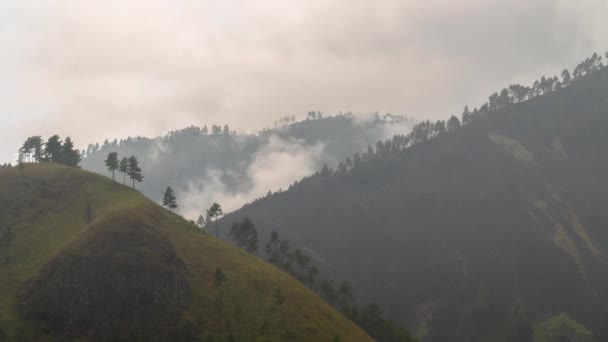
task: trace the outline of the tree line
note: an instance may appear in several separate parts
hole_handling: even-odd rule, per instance
[[[19,164],[26,162],[40,162],[57,163],[70,166],[77,167],[81,160],[79,149],[74,149],[74,145],[70,137],[66,137],[64,141],[57,135],[53,135],[45,142],[41,136],[34,136],[28,137],[22,146],[18,151],[18,160]]]
[[[112,180],[116,182],[115,172],[117,171],[123,175],[123,185],[126,185],[126,177],[128,176],[132,181],[132,187],[135,188],[135,182],[142,182],[144,177],[141,169],[138,162],[137,157],[133,156],[127,157],[123,157],[119,162],[119,157],[117,152],[110,152],[105,160],[105,164],[109,172],[111,172]]]
[[[550,77],[543,76],[534,82],[532,86],[525,86],[514,84],[490,95],[487,101],[477,108],[470,110],[467,105],[460,116],[452,115],[447,120],[438,120],[434,122],[427,120],[415,124],[408,134],[396,135],[391,139],[377,142],[375,146],[369,145],[366,151],[356,153],[340,162],[335,170],[325,166],[318,172],[290,185],[290,189],[312,180],[317,177],[325,177],[346,172],[367,162],[373,162],[378,158],[383,158],[402,151],[417,144],[430,140],[440,135],[454,131],[477,120],[491,112],[502,109],[507,106],[526,101],[568,87],[584,77],[599,71],[607,67],[604,63],[601,55],[595,53],[577,65],[571,74],[568,69],[563,69],[560,79],[556,76]],[[318,118],[318,114],[308,114],[311,119]],[[605,55],[608,60],[608,51]]]

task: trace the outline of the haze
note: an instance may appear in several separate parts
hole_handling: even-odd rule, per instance
[[[140,135],[152,136],[191,124],[227,123],[239,131],[250,131],[270,125],[275,119],[286,114],[301,117],[310,109],[334,112],[341,110],[392,112],[422,118],[442,118],[460,111],[465,104],[477,105],[492,91],[513,82],[526,83],[543,73],[556,74],[565,66],[571,66],[595,50],[602,51],[608,44],[608,32],[603,21],[608,15],[608,4],[602,0],[572,1],[416,1],[206,1],[39,1],[5,0],[0,5],[0,116],[0,162],[12,159],[24,136],[60,134],[72,136],[80,146],[107,138]]]

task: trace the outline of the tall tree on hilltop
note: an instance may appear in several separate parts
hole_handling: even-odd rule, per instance
[[[209,219],[213,219],[215,223],[215,226],[216,238],[219,238],[218,231],[218,221],[217,223],[218,218],[224,214],[222,208],[220,207],[222,206],[217,203],[213,203],[211,207],[207,210],[207,215]]]
[[[122,157],[124,158],[120,161],[118,171],[123,174],[123,185],[126,185],[126,177],[128,172],[129,166],[129,161],[127,157]]]
[[[108,170],[112,173],[112,178],[114,182],[115,180],[115,171],[119,169],[118,153],[116,152],[110,152],[108,155],[106,161],[105,159],[105,164]]]
[[[44,147],[44,153],[45,157],[49,162],[54,163],[58,163],[61,159],[61,146],[62,142],[58,135],[56,134],[49,138]]]
[[[43,161],[43,148],[44,142],[41,136],[33,136],[27,138],[20,150],[25,156],[29,157],[31,161],[38,162]]]
[[[31,144],[31,138],[28,138],[24,143],[22,147],[19,150],[20,154],[21,152],[25,158],[29,157],[31,155],[33,147]]]
[[[171,211],[177,208],[176,197],[174,193],[174,190],[169,186],[168,186],[164,194],[163,202],[163,206],[167,207]]]
[[[74,145],[70,137],[66,137],[65,141],[61,147],[60,156],[60,160],[59,162],[69,166],[77,167],[80,162],[80,155],[79,151],[74,149]]]
[[[138,165],[138,161],[136,157],[135,156],[131,156],[128,160],[128,164],[127,173],[130,178],[132,181],[132,186],[135,190],[135,182],[142,182],[144,177],[143,176],[141,172],[142,172]]]

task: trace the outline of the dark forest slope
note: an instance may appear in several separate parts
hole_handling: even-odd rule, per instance
[[[232,336],[237,340],[270,340],[331,341],[338,336],[343,340],[371,340],[364,333],[290,276],[261,260],[205,234],[180,217],[156,205],[139,193],[103,177],[77,169],[49,164],[28,164],[21,168],[0,169],[0,332],[0,340],[31,341],[60,340],[95,340],[192,341]],[[218,266],[224,275],[223,280],[216,275]]]
[[[533,334],[536,341],[545,341],[561,323],[572,333],[587,338],[586,326],[601,340],[608,340],[608,157],[608,69],[603,69],[578,80],[566,88],[492,112],[466,125],[401,151],[375,151],[347,171],[321,173],[303,180],[286,191],[259,200],[226,217],[222,227],[245,216],[252,217],[263,237],[273,229],[313,251],[323,270],[337,279],[349,279],[362,300],[378,302],[394,318],[405,322],[428,341],[527,341]]]

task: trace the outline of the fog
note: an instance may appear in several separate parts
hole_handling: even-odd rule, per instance
[[[289,185],[298,180],[315,172],[322,161],[327,158],[323,144],[307,145],[302,141],[294,140],[287,140],[272,136],[267,144],[262,147],[252,156],[252,160],[246,170],[246,177],[248,181],[236,191],[230,191],[225,183],[221,179],[223,170],[213,170],[207,171],[205,176],[188,181],[187,190],[177,192],[181,207],[180,211],[186,217],[193,219],[204,213],[203,208],[214,202],[221,203],[224,211],[232,211],[253,200],[266,195],[268,191],[286,190]]]

